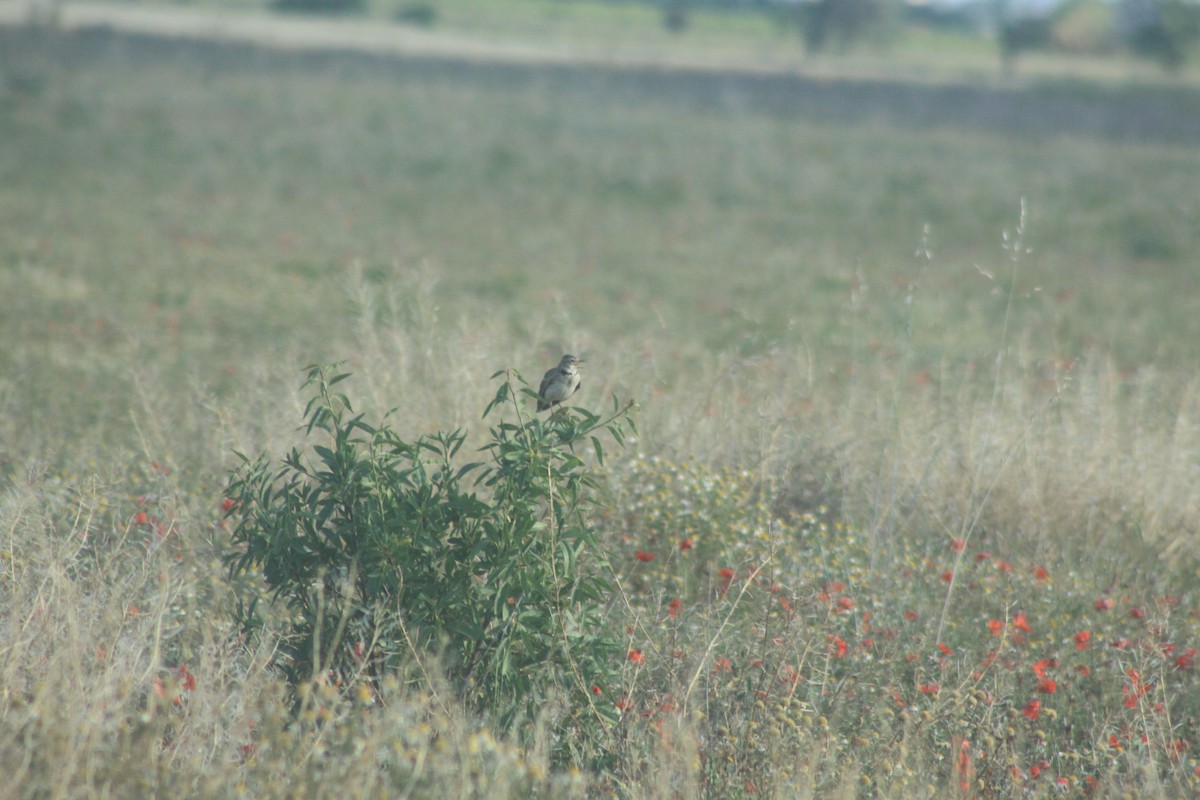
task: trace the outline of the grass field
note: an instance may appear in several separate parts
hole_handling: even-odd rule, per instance
[[[1200,474],[1200,206],[1199,99],[1186,86],[1056,82],[1006,88],[690,72],[486,64],[163,42],[100,31],[49,41],[5,29],[0,47],[0,688],[0,752],[10,797],[248,796],[999,797],[1190,797],[1200,788],[1198,481]],[[219,557],[230,541],[223,503],[234,451],[278,457],[301,441],[303,365],[346,359],[356,408],[409,436],[462,427],[479,443],[494,372],[512,366],[533,381],[565,351],[588,358],[579,405],[607,409],[612,395],[637,401],[639,438],[597,468],[607,498],[593,520],[619,590],[606,610],[629,655],[604,693],[623,713],[574,764],[564,761],[552,725],[524,738],[470,712],[435,675],[359,687],[308,686],[294,714],[268,636],[239,640],[232,583]]]

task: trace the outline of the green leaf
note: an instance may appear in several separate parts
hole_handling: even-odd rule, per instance
[[[625,443],[624,437],[622,432],[620,426],[614,423],[609,425],[607,429],[609,433],[619,446],[624,447]]]
[[[425,438],[421,438],[416,442],[416,446],[420,449],[426,450],[437,455],[442,455],[442,449],[435,443]]]
[[[447,456],[451,458],[455,457],[465,440],[465,436],[461,429],[457,429],[449,436],[450,446]]]
[[[560,541],[558,548],[559,559],[564,566],[565,571],[569,574],[574,572],[576,567],[575,562],[575,551],[567,541]]]
[[[503,403],[510,395],[510,386],[507,381],[500,384],[494,397],[488,404],[485,409],[481,418],[486,418],[495,407]],[[503,374],[503,371],[497,373],[492,376],[493,379]]]
[[[482,462],[469,462],[458,469],[454,474],[454,479],[456,482],[460,481],[471,472],[482,469],[484,470],[491,469]]]

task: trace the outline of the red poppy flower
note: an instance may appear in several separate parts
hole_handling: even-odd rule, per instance
[[[848,653],[848,645],[840,635],[834,635],[829,638],[833,651],[834,658],[842,658]]]
[[[719,577],[721,578],[722,582],[719,592],[723,594],[728,590],[735,576],[735,571],[730,568],[721,568],[718,572]]]
[[[1016,629],[1026,633],[1032,633],[1032,628],[1029,623],[1024,612],[1022,611],[1017,614],[1013,621],[1013,625]]]
[[[1037,699],[1032,699],[1024,707],[1022,711],[1023,716],[1032,721],[1040,718],[1040,709],[1041,701]]]
[[[639,665],[644,663],[644,656],[641,650],[635,649],[630,649],[628,653],[628,660],[635,665]]]
[[[639,550],[634,553],[637,560],[643,562],[648,562],[654,560],[656,556],[655,553]]]
[[[1075,648],[1079,650],[1087,649],[1088,648],[1091,636],[1091,632],[1087,630],[1077,632],[1074,636]]]
[[[959,752],[956,765],[959,781],[959,787],[964,793],[969,790],[971,779],[974,773],[971,766],[970,743],[966,740],[961,740],[957,745]]]

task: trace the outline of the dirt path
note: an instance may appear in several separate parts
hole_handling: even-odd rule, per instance
[[[617,48],[607,48],[505,39],[487,40],[438,30],[415,28],[377,19],[292,16],[261,11],[205,9],[73,1],[62,3],[58,11],[59,25],[68,30],[104,26],[131,33],[249,43],[284,49],[353,49],[380,55],[451,58],[529,64],[587,65],[636,68],[717,69],[748,73],[783,74],[799,70],[798,62],[762,63],[733,58],[718,59]],[[44,14],[56,0],[0,0],[0,25],[15,25],[29,19],[33,8]]]
[[[1083,91],[1073,82],[993,83],[911,80],[895,75],[828,75],[804,66],[704,59],[701,53],[679,56],[506,40],[485,40],[447,32],[414,28],[377,20],[313,18],[248,11],[237,12],[70,1],[61,8],[60,27],[70,34],[58,43],[78,57],[122,43],[148,63],[198,50],[219,63],[272,63],[289,68],[356,64],[377,74],[388,69],[492,83],[500,87],[536,81],[616,97],[683,102],[727,113],[760,112],[832,123],[888,125],[917,132],[942,128],[974,130],[1005,136],[1035,137],[1072,136],[1138,143],[1200,144],[1200,94],[1187,84],[1090,85]],[[8,39],[20,43],[23,33],[13,27],[29,18],[31,3],[51,3],[55,0],[0,0],[0,49]]]

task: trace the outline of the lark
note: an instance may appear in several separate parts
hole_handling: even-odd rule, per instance
[[[547,371],[541,382],[538,392],[539,396],[537,411],[542,411],[562,403],[577,391],[582,383],[578,365],[583,361],[572,354],[563,355],[559,365]]]

